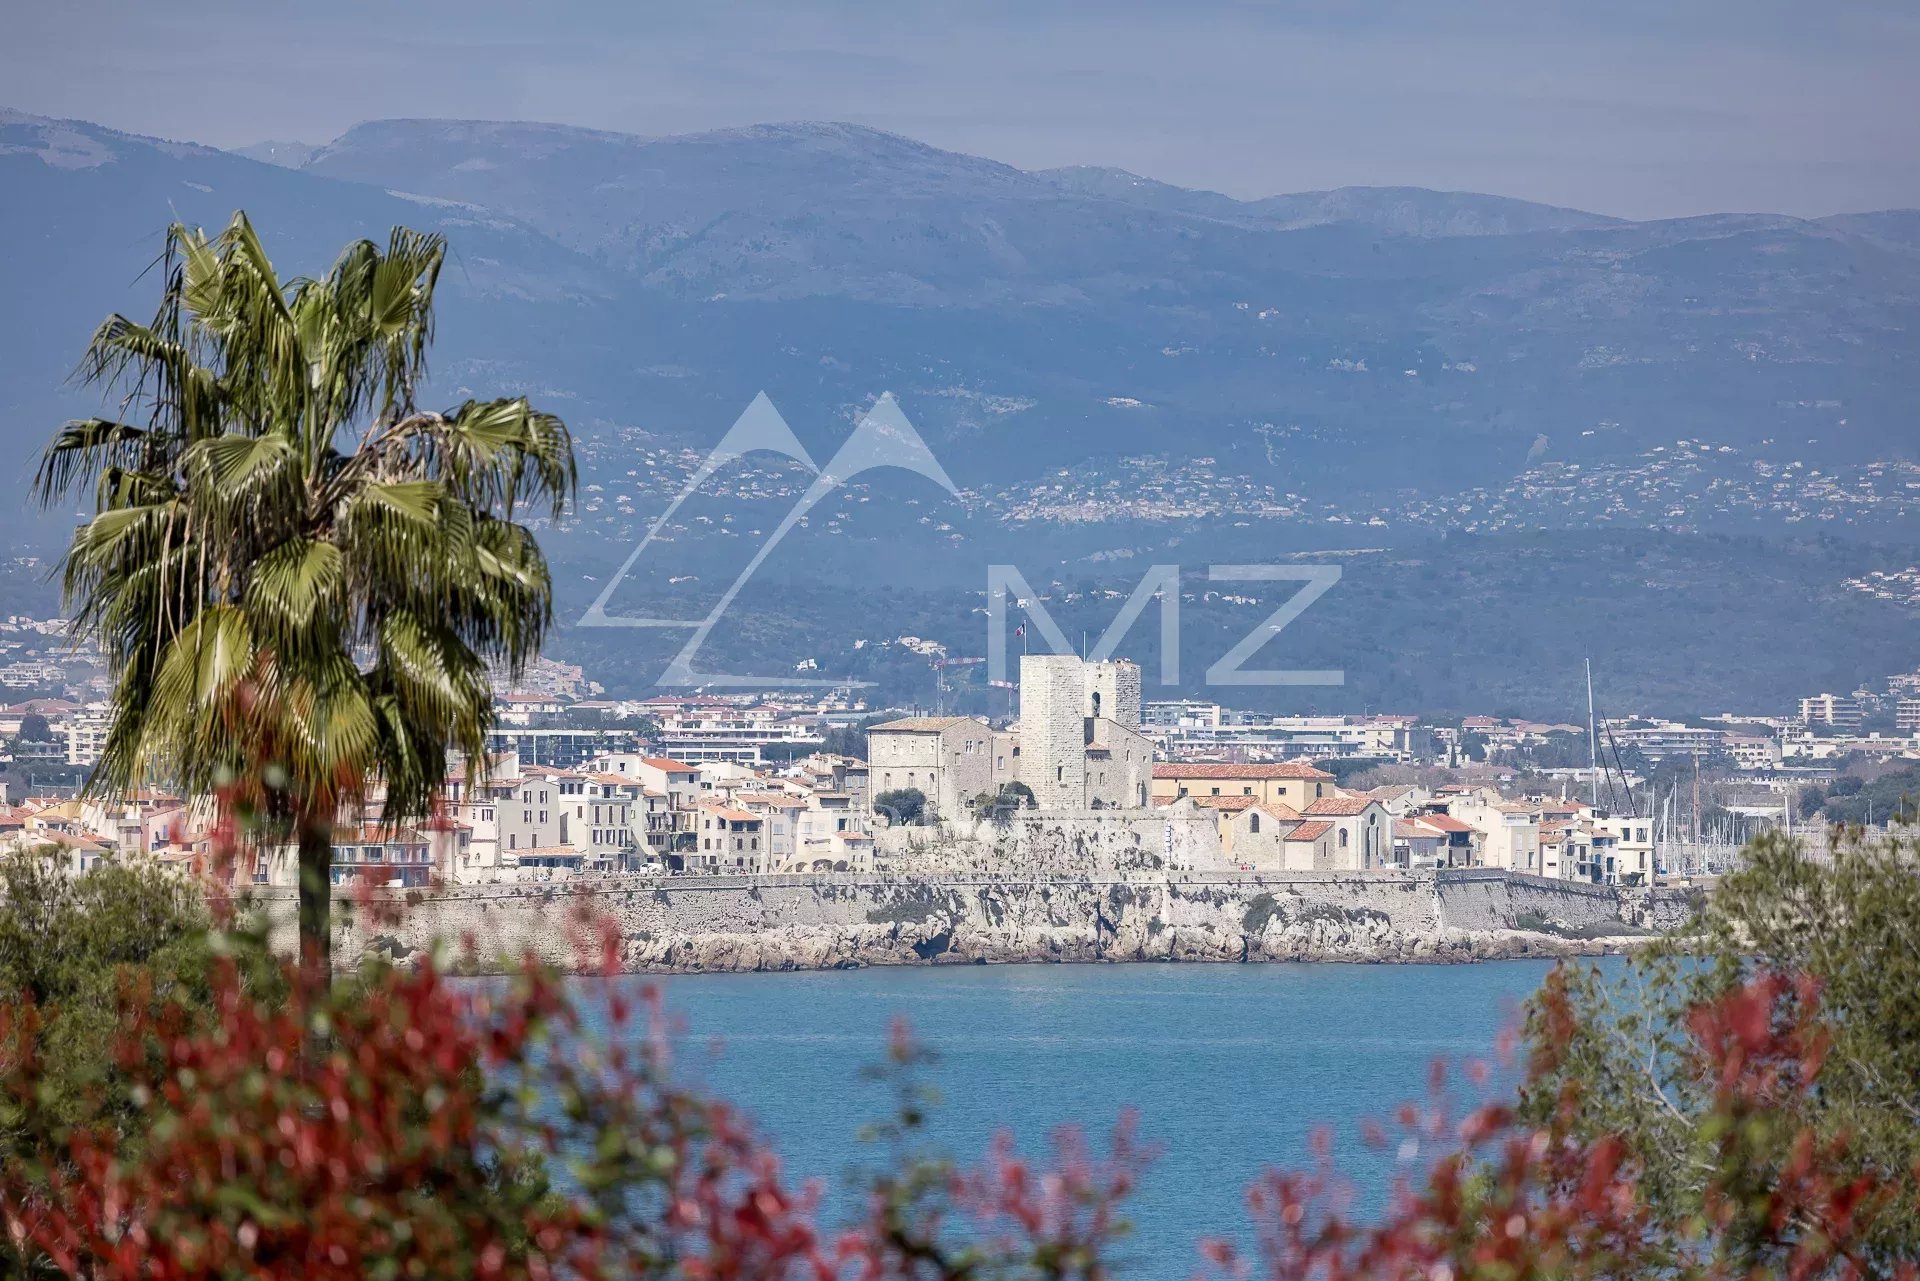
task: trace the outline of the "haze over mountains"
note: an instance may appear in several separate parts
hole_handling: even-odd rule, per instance
[[[557,545],[589,598],[684,473],[760,390],[824,460],[879,391],[891,389],[967,496],[952,504],[913,480],[874,480],[844,514],[821,513],[807,573],[974,585],[967,600],[920,601],[965,618],[988,556],[1050,561],[1064,574],[1324,546],[1395,545],[1437,534],[1619,527],[1919,540],[1920,211],[1867,212],[1807,221],[1765,213],[1635,222],[1486,194],[1347,188],[1240,201],[1116,171],[1078,166],[1035,173],[847,124],[784,124],[655,139],[543,124],[388,119],[362,125],[326,145],[263,143],[243,154],[0,111],[0,448],[28,458],[56,422],[99,406],[65,384],[92,328],[112,308],[143,316],[157,290],[143,279],[170,219],[222,226],[246,208],[286,274],[321,271],[345,241],[399,223],[445,232],[453,244],[430,396],[524,392],[572,423],[583,447],[583,514]],[[1496,582],[1502,559],[1482,546],[1471,557],[1473,591],[1547,609],[1555,577]],[[1862,605],[1848,642],[1882,663],[1911,618],[1894,606]],[[770,612],[761,640],[837,644],[846,623]],[[28,542],[64,537],[64,522],[0,503],[0,529]],[[1808,589],[1846,594],[1846,577],[1901,556],[1813,558],[1833,580]],[[713,508],[707,529],[758,532],[774,509]],[[1724,585],[1740,580],[1700,547],[1662,548],[1662,564],[1695,564]],[[1419,650],[1395,649],[1392,698],[1422,688]],[[1679,674],[1713,653],[1714,636],[1670,643]],[[1380,639],[1363,610],[1321,640]],[[1394,583],[1453,573],[1439,557],[1408,562]],[[747,485],[775,508],[794,480],[770,474]],[[1594,578],[1588,588],[1623,603],[1633,581]],[[1578,572],[1566,571],[1568,608],[1583,600]],[[1529,667],[1502,659],[1501,677],[1529,680]]]
[[[1515,473],[1532,457],[1623,458],[1677,437],[1855,461],[1911,456],[1920,294],[1920,213],[1892,212],[1807,221],[1755,213],[1638,224],[1492,196],[1369,187],[1243,202],[1093,168],[1031,173],[848,124],[777,125],[653,139],[549,125],[403,120],[365,123],[291,167],[12,112],[0,119],[0,170],[6,180],[4,279],[28,324],[26,364],[5,369],[8,438],[36,439],[85,335],[107,305],[137,306],[135,281],[170,216],[217,226],[236,207],[251,210],[283,261],[313,271],[342,240],[403,220],[449,231],[467,304],[450,312],[440,369],[455,377],[472,368],[567,398],[581,419],[709,440],[763,387],[806,434],[890,387],[934,440],[966,440],[963,484],[1168,446],[1264,467],[1280,431],[1292,463],[1372,491],[1456,485]]]

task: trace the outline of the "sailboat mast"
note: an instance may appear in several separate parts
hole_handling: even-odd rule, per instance
[[[1590,772],[1590,800],[1593,808],[1598,809],[1598,769],[1597,736],[1591,668],[1591,661],[1589,657],[1585,662],[1589,722]]]

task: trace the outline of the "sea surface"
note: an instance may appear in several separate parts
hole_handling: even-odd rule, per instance
[[[1361,1124],[1425,1097],[1432,1063],[1496,1059],[1495,1043],[1548,972],[1548,962],[1509,961],[1461,965],[1040,965],[876,968],[850,971],[619,979],[624,986],[657,985],[676,1024],[676,1070],[743,1106],[781,1154],[790,1176],[820,1180],[829,1219],[849,1212],[848,1173],[883,1156],[857,1132],[891,1113],[894,1095],[862,1070],[883,1061],[890,1023],[899,1014],[938,1057],[924,1075],[944,1096],[929,1129],[939,1146],[962,1162],[981,1157],[997,1130],[1010,1129],[1022,1151],[1041,1151],[1053,1127],[1073,1122],[1101,1143],[1124,1108],[1138,1112],[1141,1136],[1161,1149],[1131,1204],[1127,1276],[1184,1279],[1198,1269],[1193,1243],[1206,1236],[1246,1237],[1245,1188],[1265,1167],[1309,1167],[1313,1132],[1329,1127],[1342,1170],[1354,1176],[1361,1205],[1381,1203],[1398,1156],[1366,1146]],[[575,979],[588,1008],[599,979]],[[1463,1098],[1483,1098],[1456,1072]]]

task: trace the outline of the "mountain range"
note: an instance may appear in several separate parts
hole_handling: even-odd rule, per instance
[[[763,388],[806,436],[843,434],[856,409],[889,387],[935,444],[954,444],[961,483],[1169,449],[1266,467],[1277,430],[1300,477],[1379,491],[1453,486],[1514,473],[1542,452],[1576,461],[1626,457],[1677,437],[1840,460],[1912,456],[1920,292],[1920,212],[1894,211],[1809,220],[1750,213],[1638,223],[1500,197],[1402,188],[1353,188],[1241,201],[1098,168],[1025,171],[854,125],[797,123],[655,138],[538,124],[403,119],[362,124],[327,145],[262,144],[287,164],[12,112],[0,113],[0,173],[6,183],[0,280],[7,290],[0,444],[29,445],[72,398],[58,389],[92,326],[111,307],[138,309],[153,287],[139,279],[171,217],[216,226],[246,207],[289,269],[317,271],[344,240],[403,220],[449,233],[457,295],[440,343],[449,392],[487,374],[498,386],[544,392],[587,430],[625,424],[670,438],[710,440]]]
[[[892,491],[913,497],[892,521],[860,522],[879,502],[821,519],[845,537],[809,544],[808,574],[910,577],[931,594],[922,613],[967,616],[978,602],[939,583],[973,583],[982,557],[1018,554],[1086,575],[1160,560],[1255,559],[1281,549],[1404,543],[1450,527],[1400,521],[1413,508],[1466,522],[1491,492],[1667,530],[1712,526],[1737,488],[1748,533],[1796,536],[1809,527],[1911,543],[1919,474],[1920,210],[1875,211],[1812,220],[1749,212],[1641,222],[1492,195],[1381,186],[1237,199],[1099,167],[1025,170],[856,125],[802,122],[658,138],[521,122],[390,120],[363,123],[325,145],[278,141],[235,152],[0,110],[0,448],[27,459],[61,419],[99,405],[67,382],[89,333],[109,311],[149,312],[158,289],[148,271],[171,219],[217,228],[245,208],[286,274],[321,272],[345,241],[402,223],[446,233],[451,245],[430,398],[521,392],[568,418],[582,446],[585,513],[555,544],[589,598],[675,484],[661,460],[697,456],[764,390],[817,459],[827,459],[881,390],[891,390],[963,492],[956,504],[903,475]],[[15,542],[50,546],[66,528],[25,508],[21,467],[0,526]],[[1644,474],[1647,507],[1565,501],[1593,479]],[[1873,605],[1876,663],[1910,616]],[[703,529],[758,532],[762,518],[721,504]],[[1179,520],[1128,510],[1147,475]],[[1492,584],[1504,555],[1479,548],[1468,583]],[[1257,495],[1229,510],[1191,476]],[[1449,574],[1445,549],[1416,554],[1419,574]],[[1784,477],[1805,477],[1786,506],[1766,507]],[[1867,505],[1857,472],[1900,501]],[[1884,550],[1844,572],[1904,562]],[[935,553],[966,542],[949,575]],[[1682,440],[1687,467],[1662,471]]]

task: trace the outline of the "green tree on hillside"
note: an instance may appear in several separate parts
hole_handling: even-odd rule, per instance
[[[350,244],[324,278],[281,280],[244,214],[214,239],[176,224],[167,234],[162,301],[150,325],[112,315],[93,336],[81,373],[113,394],[122,417],[70,421],[46,449],[33,488],[46,506],[91,493],[95,515],[76,530],[62,563],[64,593],[77,635],[100,643],[115,683],[112,725],[89,791],[121,795],[158,774],[198,795],[224,788],[298,841],[301,955],[314,976],[329,966],[331,825],[380,779],[389,822],[422,819],[439,798],[449,747],[482,761],[491,716],[490,663],[515,676],[538,651],[552,616],[549,571],[522,514],[559,516],[576,483],[571,441],[563,422],[516,399],[469,401],[442,413],[418,407],[444,239],[395,227],[384,251],[369,240]]]
[[[1675,1225],[1707,1212],[1712,1178],[1730,1136],[1712,1122],[1723,1081],[1700,1070],[1687,1051],[1700,1032],[1699,1012],[1723,1002],[1762,975],[1788,976],[1805,983],[1821,1014],[1818,1089],[1781,1093],[1744,1139],[1776,1147],[1783,1155],[1803,1133],[1816,1152],[1832,1153],[1832,1179],[1865,1178],[1877,1186],[1906,1189],[1920,1162],[1920,954],[1913,942],[1920,925],[1920,853],[1911,828],[1846,844],[1831,861],[1812,861],[1792,842],[1770,835],[1748,844],[1746,863],[1702,899],[1695,930],[1637,953],[1626,979],[1587,968],[1567,972],[1569,1004],[1558,1016],[1536,1002],[1529,1034],[1536,1070],[1524,1088],[1521,1115],[1533,1124],[1548,1124],[1572,1097],[1581,1101],[1569,1121],[1582,1139],[1620,1138],[1649,1203]],[[1879,1216],[1875,1234],[1884,1258],[1906,1258],[1920,1236],[1920,1200],[1896,1197]]]

